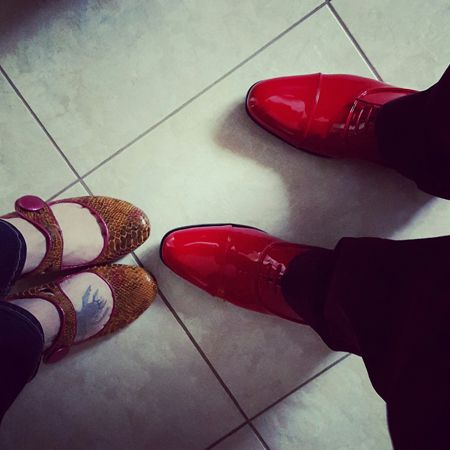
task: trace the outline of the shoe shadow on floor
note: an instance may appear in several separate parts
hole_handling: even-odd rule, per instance
[[[333,247],[341,237],[348,236],[360,237],[365,236],[392,237],[396,231],[406,226],[416,213],[434,198],[418,190],[414,183],[392,170],[368,162],[335,160],[312,155],[294,148],[262,129],[249,118],[242,103],[232,105],[216,129],[215,140],[221,147],[246,158],[251,158],[260,164],[277,172],[281,178],[286,190],[288,209],[285,217],[280,218],[276,230],[266,230],[278,236],[295,242],[328,247]]]

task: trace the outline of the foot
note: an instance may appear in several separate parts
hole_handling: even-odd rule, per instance
[[[150,228],[148,218],[141,210],[126,202],[105,197],[82,197],[47,203],[37,197],[27,196],[16,201],[16,212],[1,218],[16,227],[24,237],[27,247],[26,260],[22,274],[51,272],[69,268],[80,267],[96,264],[111,262],[134,250],[148,238]]]
[[[41,324],[44,334],[45,345],[44,360],[48,362],[55,362],[65,356],[71,346],[95,337],[113,332],[133,321],[150,306],[156,295],[156,285],[153,279],[141,268],[117,265],[95,267],[89,270],[62,278],[50,284],[31,289],[22,293],[11,296],[5,299],[25,309],[35,316]]]
[[[253,120],[268,131],[297,148],[321,155],[336,158],[351,158],[368,160],[380,163],[384,163],[377,144],[375,134],[375,120],[381,106],[390,101],[414,93],[415,91],[394,87],[376,80],[350,75],[324,75],[319,73],[310,75],[275,78],[256,83],[248,92],[246,103],[248,113]]]
[[[72,303],[76,313],[77,324],[76,329],[75,343],[85,340],[99,332],[110,318],[113,304],[113,298],[112,291],[104,280],[97,275],[90,272],[84,272],[63,279],[59,284],[60,288]],[[61,322],[58,310],[56,306],[42,298],[25,298],[11,301],[13,303],[27,310],[35,316],[41,324],[44,333],[45,349],[50,347],[60,332]]]
[[[73,203],[66,203],[62,202],[49,206],[61,230],[63,237],[62,267],[76,265],[85,264],[96,259],[100,254],[103,248],[104,240],[101,229],[94,214],[88,209]],[[3,219],[18,229],[23,236],[27,246],[27,254],[25,263],[22,274],[28,273],[36,269],[41,263],[45,256],[47,249],[46,237],[36,226],[24,219],[19,217]]]
[[[292,309],[283,297],[280,283],[288,265],[293,258],[303,252],[307,252],[310,247],[289,243],[273,237],[265,232],[253,228],[231,225],[219,225],[217,226],[202,226],[173,230],[164,237],[161,246],[161,258],[166,265],[178,275],[209,293],[244,308],[285,318],[297,322],[304,323],[303,319]]]

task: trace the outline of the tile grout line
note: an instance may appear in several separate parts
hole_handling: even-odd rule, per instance
[[[364,51],[357,41],[347,25],[337,11],[333,5],[330,0],[326,0],[326,5],[333,16],[341,27],[348,38],[354,46],[361,57],[369,68],[372,73],[379,81],[383,81],[383,79]]]
[[[220,443],[222,442],[243,428],[247,425],[249,421],[247,420],[240,425],[236,427],[220,438],[215,441],[207,447],[206,448],[205,450],[211,450]]]
[[[166,306],[172,314],[185,333],[188,337],[191,342],[199,353],[210,369],[216,377],[223,388],[229,396],[245,420],[245,423],[247,423],[249,419],[247,415],[242,408],[237,400],[234,395],[225,383],[216,370],[187,327],[181,319],[176,311],[160,288],[158,286],[158,293]],[[145,267],[138,256],[132,251],[132,256],[135,260],[138,265],[146,270]]]
[[[244,418],[244,422],[213,443],[208,446],[206,450],[211,448],[223,440],[230,436],[243,427],[247,425],[250,427],[266,450],[271,450],[254,425],[253,425],[248,417],[233,394],[219,374],[207,356],[203,351],[187,327],[181,319],[176,311],[160,288],[158,286],[158,294],[161,298],[166,306],[172,314],[191,342],[218,381],[219,383],[233,402],[235,406]],[[147,270],[142,262],[135,252],[130,254],[138,265],[145,270]],[[155,279],[157,277],[150,273]]]
[[[236,398],[208,358],[188,329],[187,327],[178,315],[173,307],[159,288],[158,287],[158,292],[165,304],[184,331],[200,355],[220,384],[233,403],[245,420],[244,425],[248,424],[252,429],[266,450],[270,450],[270,449],[258,431],[250,421],[247,415],[239,403]]]
[[[259,431],[251,421],[248,421],[248,426],[250,427],[257,437],[261,444],[265,449],[266,450],[271,450],[269,446],[265,441]]]
[[[268,411],[276,405],[284,400],[308,384],[316,379],[348,358],[352,354],[348,353],[342,357],[332,363],[290,391],[250,418],[245,422],[234,429],[219,439],[209,446],[206,450],[214,449],[212,448],[217,445],[238,431],[246,425],[249,425],[253,430],[257,430],[252,421],[254,420]],[[257,434],[259,436],[259,430]]]
[[[326,0],[308,13],[298,20],[250,55],[200,91],[192,97],[176,108],[154,124],[141,133],[129,142],[117,150],[84,174],[79,178],[82,180],[87,177],[140,140],[148,134],[192,103],[211,89],[261,53],[284,36],[313,15],[328,4]]]
[[[31,107],[16,85],[14,83],[3,67],[0,64],[0,73],[5,79],[24,105],[33,118],[50,141],[54,148],[59,154],[72,172],[76,176],[76,181],[72,182],[68,187],[64,188],[62,192],[70,187],[74,185],[78,182],[80,182],[86,190],[92,195],[93,195],[90,189],[85,182],[68,158],[64,153],[48,130]]]
[[[311,382],[318,378],[325,373],[339,364],[352,355],[351,353],[347,353],[342,357],[332,363],[314,375],[303,382],[298,386],[290,391],[268,406],[255,415],[250,418],[249,421],[252,421],[259,417],[278,404],[284,400],[288,397],[300,390]]]
[[[246,421],[248,421],[248,417],[233,394],[218,373],[206,355],[190,332],[187,327],[181,319],[160,288],[158,288],[158,292],[163,301],[172,314],[184,331],[190,340],[210,369],[216,377],[221,385],[233,402],[239,411]]]
[[[49,202],[55,200],[55,199],[66,191],[73,187],[78,183],[80,182],[79,180],[75,180],[65,187],[54,194],[49,198],[48,197],[47,202]],[[82,186],[84,187],[84,183]],[[92,193],[91,195],[93,195]]]
[[[240,430],[246,426],[249,426],[257,437],[262,446],[267,450],[271,450],[270,448],[260,435],[259,432],[249,420],[248,420],[243,423],[226,434],[219,439],[215,441],[206,448],[205,450],[211,450],[219,444],[236,433]]]
[[[176,311],[160,288],[158,286],[158,293],[165,304],[198,352],[220,384],[227,394],[231,399],[238,410],[245,419],[243,423],[229,432],[218,440],[208,446],[206,450],[211,449],[220,442],[233,434],[246,425],[250,427],[257,437],[263,447],[267,450],[271,450],[245,412],[234,395],[224,381],[215,368],[212,363],[204,352],[191,333],[188,328],[181,319]],[[135,252],[130,253],[139,266],[147,270],[142,262]],[[156,278],[152,273],[152,277]]]
[[[66,163],[77,179],[51,197],[52,199],[60,195],[66,190],[73,186],[78,182],[83,186],[90,195],[94,195],[84,179],[96,171],[144,137],[160,125],[168,120],[222,81],[273,44],[328,4],[329,0],[325,0],[305,15],[269,41],[246,58],[185,102],[179,106],[115,152],[81,176],[50,133],[5,70],[0,64],[0,72],[6,80],[50,141],[54,147]]]

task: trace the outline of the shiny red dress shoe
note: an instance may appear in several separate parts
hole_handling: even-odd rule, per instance
[[[248,113],[253,120],[268,131],[294,146],[307,151],[329,157],[363,159],[383,163],[382,158],[378,151],[374,130],[375,119],[381,106],[390,101],[416,92],[408,89],[398,88],[376,80],[352,75],[326,75],[318,73],[310,75],[285,77],[266,80],[257,83],[251,87],[247,95],[246,106]]]
[[[308,251],[311,247],[288,243],[257,229],[233,225],[204,225],[173,230],[166,234],[161,243],[161,259],[170,269],[183,278],[214,296],[219,297],[243,308],[277,316],[300,323],[306,323],[291,307],[284,298],[281,290],[280,281],[290,261],[300,253]]]

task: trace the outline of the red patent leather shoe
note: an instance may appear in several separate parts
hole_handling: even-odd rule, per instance
[[[318,73],[310,75],[285,77],[261,81],[252,86],[247,95],[246,105],[248,113],[253,120],[267,130],[295,147],[320,155],[336,158],[354,158],[384,163],[378,151],[374,130],[375,119],[381,106],[390,101],[416,92],[408,89],[398,88],[372,79],[349,75],[326,75]]]
[[[308,251],[311,247],[288,243],[257,229],[233,225],[204,225],[173,230],[166,234],[161,243],[161,258],[166,265],[178,275],[214,296],[224,299],[238,306],[255,311],[274,315],[300,323],[306,323],[290,306],[283,297],[280,285],[280,281],[290,261],[300,253]]]

